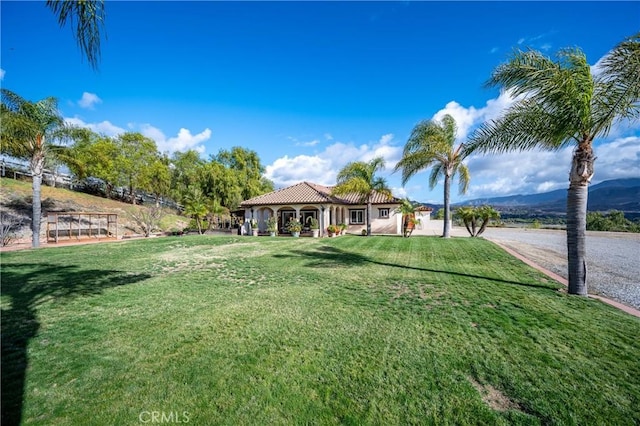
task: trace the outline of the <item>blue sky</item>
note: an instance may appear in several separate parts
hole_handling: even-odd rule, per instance
[[[268,177],[279,187],[305,180],[331,186],[339,169],[349,161],[366,160],[382,154],[388,167],[383,173],[395,194],[426,202],[442,202],[442,186],[428,190],[428,172],[418,174],[401,188],[399,174],[391,172],[414,125],[422,119],[440,118],[450,112],[458,122],[460,141],[485,119],[497,116],[512,101],[508,95],[482,86],[492,72],[515,49],[535,48],[551,55],[560,48],[580,46],[593,66],[618,42],[640,30],[640,2],[207,2],[149,2],[107,1],[105,28],[99,72],[93,71],[80,54],[69,27],[61,29],[44,2],[1,1],[1,85],[33,101],[53,95],[59,99],[61,112],[68,121],[111,135],[126,131],[139,131],[155,140],[161,151],[196,149],[206,158],[222,149],[241,146],[258,151]],[[571,149],[553,153],[530,152],[468,158],[472,186],[465,197],[452,193],[454,202],[475,198],[567,188]],[[596,173],[593,181],[640,176],[640,124],[617,126],[607,139],[596,141]]]

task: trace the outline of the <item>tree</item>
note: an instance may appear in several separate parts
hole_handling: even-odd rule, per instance
[[[0,128],[2,143],[0,151],[17,158],[29,160],[29,167],[32,177],[32,247],[39,247],[40,243],[41,215],[41,186],[46,157],[61,151],[66,147],[54,144],[69,136],[69,128],[65,126],[64,121],[58,110],[56,98],[51,97],[35,102],[27,101],[15,93],[3,88],[1,92],[0,117],[2,124]]]
[[[119,151],[119,155],[116,161],[116,168],[119,174],[119,184],[128,186],[131,204],[135,204],[136,199],[135,194],[136,189],[148,190],[152,190],[153,172],[154,165],[159,158],[159,154],[154,141],[136,132],[129,132],[118,135],[116,141]]]
[[[486,153],[494,153],[535,149],[557,150],[569,146],[575,146],[570,171],[567,204],[568,293],[587,296],[586,235],[586,221],[588,186],[594,172],[594,157],[593,140],[607,136],[613,124],[624,119],[637,119],[640,112],[640,32],[615,46],[599,63],[597,73],[593,74],[584,53],[578,48],[560,50],[554,60],[534,50],[516,51],[508,61],[495,69],[487,84],[511,91],[516,100],[500,118],[485,123],[471,135],[468,150]]]
[[[196,222],[199,234],[203,234],[202,224],[202,220],[208,213],[206,198],[199,187],[195,186],[189,188],[189,192],[185,198],[184,214],[194,219]]]
[[[258,155],[255,151],[246,149],[241,147],[234,147],[229,151],[221,149],[217,156],[212,159],[218,162],[228,169],[235,171],[235,184],[240,188],[240,198],[245,200],[274,190],[273,183],[262,176],[265,170],[261,163]]]
[[[367,203],[367,215],[366,219],[367,229],[367,236],[371,236],[372,197],[376,192],[388,197],[392,197],[391,192],[383,178],[376,176],[377,172],[384,168],[385,163],[383,157],[377,157],[368,162],[357,161],[348,163],[338,174],[337,179],[337,185],[332,189],[332,194],[337,195],[358,194],[360,203]]]
[[[149,182],[148,189],[155,197],[156,201],[156,207],[160,207],[160,197],[167,196],[170,192],[171,178],[171,174],[169,166],[170,160],[166,155],[157,154],[155,159],[153,159],[146,170],[148,175],[147,180]]]
[[[183,203],[185,197],[188,193],[188,188],[194,185],[199,185],[201,172],[204,162],[200,157],[198,152],[194,150],[190,150],[183,152],[175,152],[171,160],[171,196],[177,201]]]
[[[105,183],[105,194],[107,198],[111,198],[114,186],[118,179],[118,171],[116,167],[116,162],[119,155],[119,149],[114,139],[101,135],[97,134],[86,128],[78,128],[74,130],[74,138],[75,142],[70,151],[69,157],[73,160],[66,162],[71,172],[79,179],[85,179],[88,177],[93,177],[99,179]]]
[[[463,162],[467,154],[463,144],[455,145],[457,128],[454,118],[447,113],[440,122],[433,120],[422,121],[415,126],[404,148],[402,158],[397,164],[394,171],[402,170],[402,182],[403,186],[417,173],[428,168],[432,169],[429,179],[429,187],[433,189],[442,175],[444,178],[444,224],[442,237],[450,238],[450,189],[451,181],[458,173],[459,187],[459,193],[466,193],[470,179],[469,170]]]
[[[97,69],[100,56],[100,33],[103,23],[105,15],[104,6],[104,1],[86,0],[47,0],[46,4],[58,18],[58,23],[62,28],[69,20],[73,26],[75,22],[75,37],[82,53],[87,59],[91,67]]]
[[[412,233],[415,227],[415,212],[416,208],[411,201],[407,198],[403,199],[401,205],[395,211],[402,214],[403,232],[403,237],[409,238]]]
[[[478,207],[461,207],[455,210],[454,216],[462,220],[471,237],[476,237],[482,234],[491,220],[500,218],[500,213],[490,206],[486,205]]]

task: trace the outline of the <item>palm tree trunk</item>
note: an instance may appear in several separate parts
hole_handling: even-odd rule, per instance
[[[568,293],[587,297],[586,231],[586,219],[589,182],[593,174],[593,164],[595,159],[589,142],[580,145],[574,154],[570,176],[570,183],[567,200],[567,244],[568,266]]]
[[[33,156],[30,164],[32,176],[32,247],[35,248],[40,247],[41,212],[41,188],[44,165],[44,153],[36,152]]]
[[[444,222],[443,233],[442,238],[450,238],[450,177],[448,173],[445,173],[444,188]]]

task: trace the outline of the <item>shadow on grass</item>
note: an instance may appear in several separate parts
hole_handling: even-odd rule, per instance
[[[292,251],[287,254],[277,254],[273,257],[280,258],[288,258],[292,256],[297,256],[309,259],[308,266],[315,267],[328,267],[355,266],[367,264],[374,264],[398,268],[450,275],[490,281],[507,284],[542,289],[555,290],[556,288],[548,285],[506,280],[498,278],[451,271],[409,266],[382,262],[374,260],[367,256],[355,253],[348,252],[332,246],[322,246],[313,251]]]
[[[109,288],[140,282],[151,276],[144,274],[130,274],[124,271],[83,269],[73,266],[65,266],[50,264],[24,263],[20,264],[2,263],[2,296],[10,300],[5,301],[6,308],[1,310],[1,401],[2,407],[1,420],[2,426],[21,424],[25,383],[25,377],[29,362],[27,352],[30,340],[37,335],[40,325],[37,316],[38,307],[45,302],[54,302],[66,300],[79,296],[96,295]]]

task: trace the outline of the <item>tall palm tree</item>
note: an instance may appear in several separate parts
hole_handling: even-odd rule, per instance
[[[429,179],[429,186],[432,190],[436,185],[440,177],[444,177],[444,215],[443,238],[449,238],[451,214],[450,209],[450,190],[451,180],[458,174],[459,190],[461,194],[466,192],[470,179],[469,170],[463,162],[467,154],[463,144],[455,145],[457,126],[453,117],[447,114],[440,121],[432,120],[422,121],[415,126],[404,148],[402,159],[397,164],[394,171],[402,170],[402,185],[406,184],[410,178],[420,171],[428,168],[432,169]]]
[[[62,146],[52,143],[63,138],[67,134],[69,129],[65,127],[63,119],[58,110],[56,98],[51,97],[35,102],[28,101],[11,91],[3,88],[1,94],[0,115],[2,123],[0,130],[2,142],[0,151],[14,157],[28,160],[32,179],[32,247],[39,247],[40,243],[41,213],[41,186],[46,157],[64,149]]]
[[[470,138],[469,151],[488,152],[496,153],[537,148],[549,150],[557,150],[569,146],[575,146],[569,177],[570,182],[567,201],[567,232],[569,293],[587,296],[586,242],[585,238],[588,186],[594,172],[594,157],[593,142],[596,138],[606,136],[615,122],[622,119],[637,119],[640,113],[640,32],[615,46],[602,60],[595,75],[587,61],[585,54],[578,48],[559,50],[556,61],[536,51],[516,51],[508,61],[495,69],[487,84],[509,90],[516,96],[520,97],[501,117],[483,124]]]
[[[358,161],[349,163],[338,173],[337,180],[337,185],[332,189],[332,194],[337,195],[358,194],[360,202],[367,204],[367,215],[366,219],[367,229],[367,236],[371,236],[372,197],[376,192],[389,197],[393,196],[384,178],[376,176],[377,171],[384,169],[385,163],[383,157],[376,157],[368,162]]]
[[[72,25],[75,24],[75,37],[81,51],[88,61],[92,68],[97,69],[100,56],[100,32],[105,17],[104,4],[104,0],[47,0],[46,4],[53,12],[57,16],[59,25],[62,27],[70,20]]]

